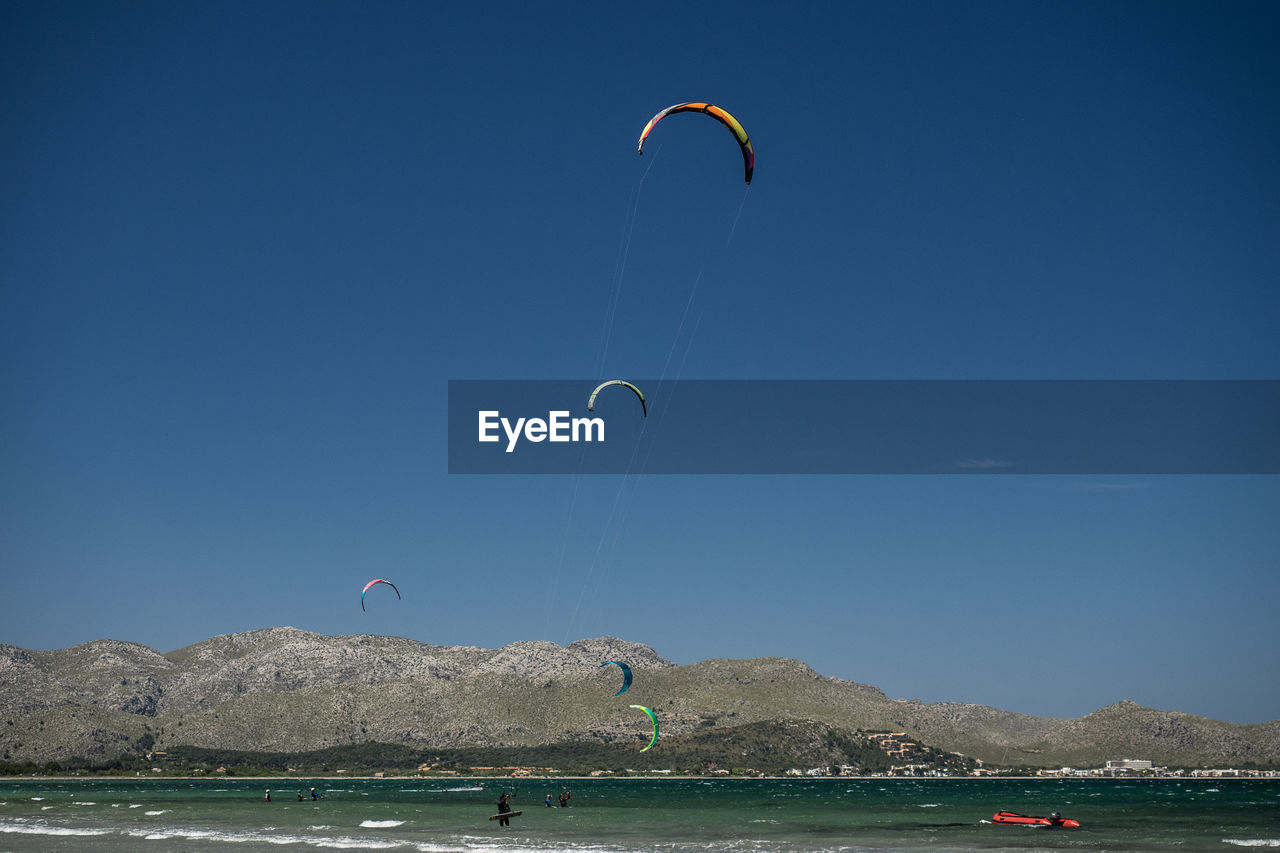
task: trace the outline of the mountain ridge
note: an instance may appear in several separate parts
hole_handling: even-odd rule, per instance
[[[660,714],[664,738],[770,723],[816,723],[835,731],[900,731],[924,744],[1000,765],[1096,766],[1108,759],[1140,757],[1175,766],[1280,764],[1280,720],[1257,724],[1233,724],[1122,700],[1078,718],[1037,717],[969,703],[895,700],[873,685],[820,675],[802,661],[786,658],[714,658],[682,666],[666,660],[645,644],[609,637],[582,639],[564,646],[545,641],[519,641],[496,649],[431,645],[408,639],[367,634],[331,636],[285,626],[216,636],[163,654],[139,643],[105,639],[47,652],[0,644],[0,754],[5,760],[37,762],[113,758],[122,751],[183,746],[266,751],[308,750],[376,741],[423,748],[522,747],[579,741],[631,743],[643,739],[629,704],[645,704]],[[629,694],[617,698],[618,669],[599,667],[605,660],[625,660],[637,675]]]

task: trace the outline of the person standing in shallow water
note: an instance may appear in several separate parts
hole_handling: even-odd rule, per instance
[[[266,789],[265,796],[265,802],[269,803],[271,802],[270,789]]]
[[[509,818],[504,816],[512,810],[509,804],[510,794],[504,792],[500,797],[498,803],[498,811],[500,815],[505,815],[499,819],[500,826],[510,826]]]

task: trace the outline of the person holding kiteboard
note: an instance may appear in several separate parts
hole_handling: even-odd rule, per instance
[[[500,826],[510,826],[509,819],[506,815],[512,811],[509,802],[511,795],[505,792],[500,795],[498,803],[498,810],[500,817],[499,822]]]
[[[499,813],[490,817],[489,820],[499,820],[501,826],[510,826],[509,819],[521,815],[522,811],[512,811],[510,804],[510,800],[514,794],[504,792],[500,796],[498,804]]]
[[[498,820],[501,826],[510,826],[509,819],[521,815],[523,811],[513,811],[510,804],[510,800],[518,793],[520,784],[518,781],[514,792],[504,792],[500,795],[498,803],[498,814],[490,816],[489,820]]]

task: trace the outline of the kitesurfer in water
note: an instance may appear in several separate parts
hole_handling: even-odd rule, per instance
[[[512,811],[509,804],[510,794],[505,792],[500,795],[498,803],[498,811],[500,815],[505,815]],[[505,816],[499,819],[500,826],[510,826],[509,819]]]
[[[563,791],[559,797],[559,803],[560,807],[567,807],[570,795],[568,791]]]
[[[313,786],[310,790],[312,800],[316,800],[321,799],[317,792]]]
[[[552,799],[552,794],[547,794],[545,798],[545,805],[550,808],[554,806]]]
[[[265,794],[265,802],[269,803],[271,802],[270,789],[266,789]]]

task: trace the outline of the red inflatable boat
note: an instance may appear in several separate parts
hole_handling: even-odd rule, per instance
[[[1019,824],[1037,827],[1072,828],[1079,828],[1081,823],[1072,819],[1055,818],[1040,816],[1029,816],[1007,811],[1000,811],[993,816],[993,822],[999,824]]]

